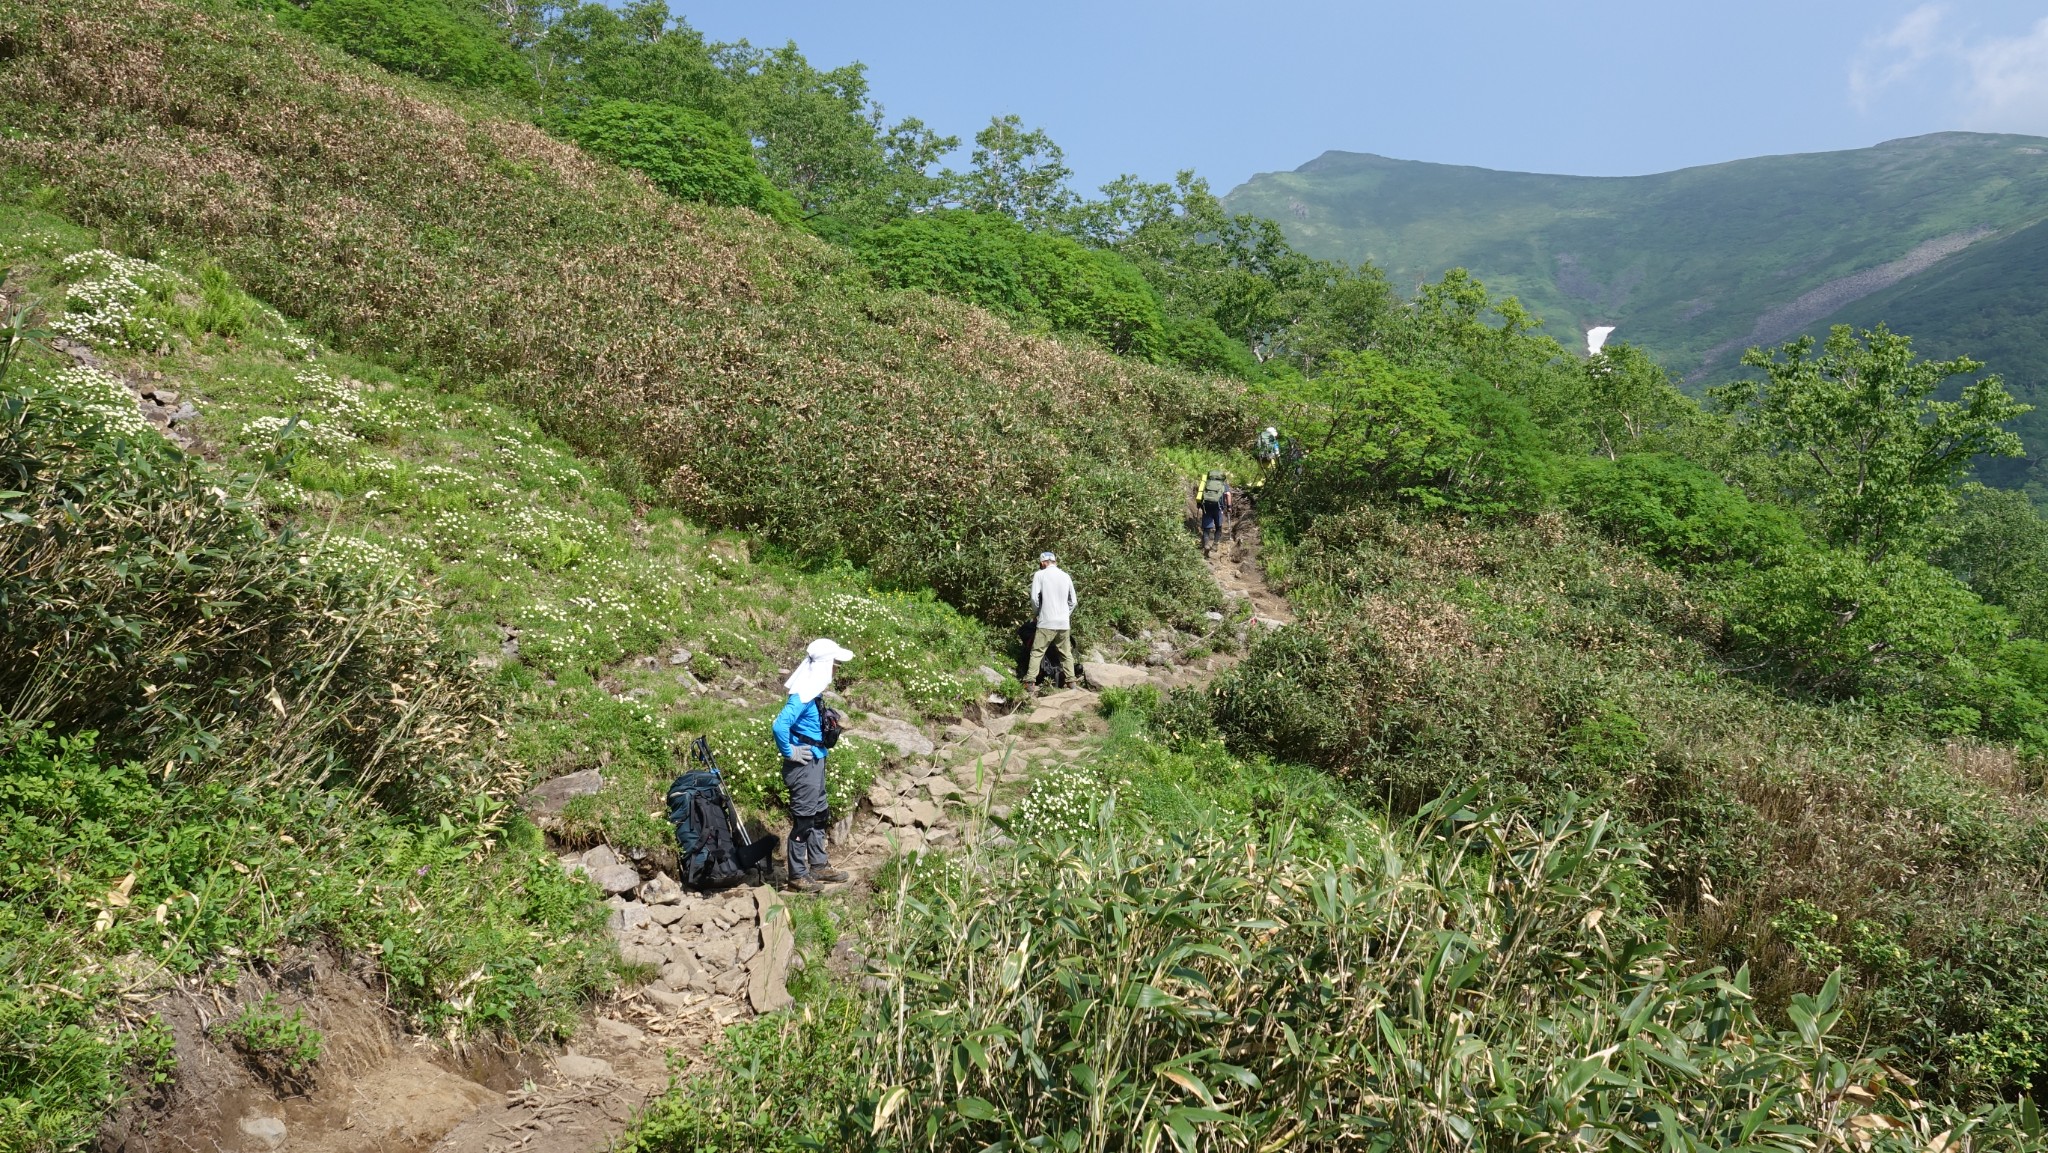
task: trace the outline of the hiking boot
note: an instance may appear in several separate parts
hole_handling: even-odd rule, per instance
[[[848,872],[836,868],[826,867],[812,870],[809,876],[816,881],[827,884],[847,882],[852,879]]]
[[[785,891],[815,894],[823,891],[824,885],[809,875],[791,877],[782,887]]]

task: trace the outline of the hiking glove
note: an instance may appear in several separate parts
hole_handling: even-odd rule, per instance
[[[817,752],[812,745],[799,743],[793,746],[793,750],[789,759],[797,764],[809,766],[817,759]]]

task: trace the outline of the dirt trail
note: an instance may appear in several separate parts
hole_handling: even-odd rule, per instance
[[[612,895],[613,929],[625,958],[646,964],[656,979],[618,988],[562,1051],[515,1054],[463,1068],[422,1039],[405,1037],[388,1018],[363,1025],[364,1057],[304,1097],[279,1097],[243,1077],[216,1075],[180,1110],[126,1130],[102,1148],[134,1151],[390,1150],[414,1153],[593,1153],[613,1149],[646,1103],[666,1090],[672,1077],[702,1072],[705,1054],[726,1025],[788,1003],[783,983],[791,966],[823,963],[851,976],[862,962],[845,941],[832,957],[795,958],[780,897],[765,887],[696,895],[663,876],[646,877],[603,847],[563,858],[565,867],[585,871]],[[833,831],[834,862],[855,875],[839,896],[857,900],[869,877],[894,854],[956,847],[999,834],[990,818],[1006,816],[1039,774],[1095,756],[1107,731],[1094,688],[1078,687],[1039,696],[1011,712],[992,704],[938,730],[895,718],[871,717],[854,731],[895,750],[858,811]],[[1246,514],[1207,563],[1235,618],[1235,601],[1250,609],[1244,631],[1282,627],[1293,619],[1286,600],[1270,587],[1261,568],[1258,524]],[[1215,652],[1190,660],[1169,640],[1140,637],[1153,647],[1144,666],[1084,658],[1083,669],[1098,687],[1202,685],[1239,658]],[[238,1064],[231,1054],[209,1052],[206,1068]],[[210,1044],[194,1029],[195,1047]]]

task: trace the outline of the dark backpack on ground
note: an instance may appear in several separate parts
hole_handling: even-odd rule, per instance
[[[748,870],[772,854],[777,840],[768,837],[746,845],[743,833],[736,834],[721,777],[715,770],[695,770],[683,774],[673,781],[666,794],[668,817],[677,838],[680,876],[684,884],[699,888],[723,887],[739,881]]]

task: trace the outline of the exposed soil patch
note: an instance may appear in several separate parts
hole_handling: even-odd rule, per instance
[[[110,1153],[238,1153],[284,1149],[314,1153],[377,1150],[405,1153],[424,1149],[498,1093],[466,1075],[461,1062],[427,1039],[406,1034],[374,982],[328,950],[308,950],[265,972],[244,972],[230,988],[208,977],[174,980],[139,973],[133,993],[141,1011],[157,1013],[172,1031],[178,1065],[174,1086],[156,1100],[134,1100],[111,1116],[103,1128],[99,1148]],[[277,1087],[258,1075],[244,1055],[222,1040],[212,1027],[268,995],[284,1010],[297,1010],[322,1035],[321,1056],[303,1092]],[[508,1062],[484,1062],[508,1073]]]

